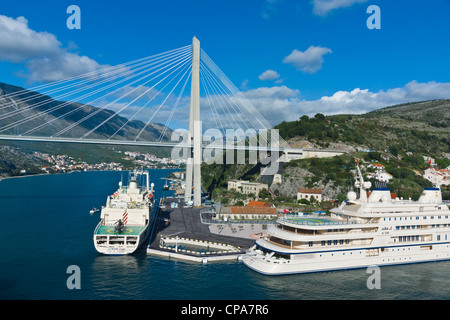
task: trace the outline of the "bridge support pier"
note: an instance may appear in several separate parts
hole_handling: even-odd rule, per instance
[[[201,206],[201,170],[202,154],[201,143],[202,137],[200,115],[200,81],[199,77],[200,59],[200,41],[194,36],[192,46],[192,64],[191,87],[190,106],[189,129],[189,143],[193,146],[192,151],[187,160],[185,194],[185,201],[191,201],[192,193],[192,184],[194,193],[193,204],[195,206]]]

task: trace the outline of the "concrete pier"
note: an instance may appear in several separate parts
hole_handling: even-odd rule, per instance
[[[170,201],[175,201],[173,198],[165,201],[168,208],[161,208],[157,215],[153,231],[147,251],[148,254],[152,254],[194,261],[204,261],[205,257],[209,261],[227,260],[236,259],[241,255],[250,247],[254,244],[255,239],[249,239],[240,237],[236,237],[214,233],[210,231],[209,225],[202,223],[200,216],[200,208],[183,208],[184,200],[179,204],[179,208],[170,208]],[[214,243],[222,243],[236,247],[238,251],[234,252],[219,254],[203,255],[200,257],[197,255],[176,253],[172,250],[163,249],[160,246],[161,237],[176,237]]]

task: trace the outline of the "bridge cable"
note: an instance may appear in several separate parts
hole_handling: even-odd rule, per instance
[[[146,69],[145,70],[133,75],[134,76],[129,76],[117,82],[113,83],[109,85],[88,93],[78,98],[80,101],[85,98],[93,95],[99,92],[114,86],[120,83],[127,81],[127,80],[147,72],[158,66],[156,66],[149,68],[147,67],[155,64],[154,63],[139,67],[136,70]],[[25,108],[11,112],[6,113],[0,116],[0,119],[4,119],[18,114],[22,112],[34,109],[38,107],[46,104],[46,102],[54,102],[55,100],[51,98],[31,105]],[[47,110],[40,112],[46,114],[53,111],[61,108],[72,103],[72,101],[69,101],[62,104],[56,106]],[[104,80],[99,82],[100,83],[95,83],[82,89],[78,89],[70,93],[71,94],[79,92],[81,90],[85,90],[97,85],[108,81],[108,79]],[[125,74],[129,74],[128,70]],[[172,59],[168,61],[172,61]]]
[[[189,53],[184,56],[182,60],[167,70],[158,75],[151,79],[141,84],[137,87],[128,92],[123,96],[118,99],[114,100],[113,102],[108,104],[109,105],[118,101],[125,96],[127,96],[138,89],[140,87],[141,87],[151,81],[162,75],[177,66],[178,66],[176,69],[167,75],[156,84],[152,87],[148,89],[123,107],[94,128],[87,133],[82,136],[82,139],[89,135],[90,134],[108,121],[117,115],[122,111],[127,108],[130,104],[134,102],[140,98],[152,89],[158,84],[164,80],[169,76],[172,74],[181,67],[180,64],[183,65],[189,58],[190,54]],[[99,109],[87,118],[93,117],[92,116],[101,111],[101,109]]]

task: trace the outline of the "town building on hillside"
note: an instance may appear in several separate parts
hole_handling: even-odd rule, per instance
[[[385,167],[381,164],[377,163],[369,163],[371,164],[367,165],[367,168],[373,168],[377,171],[384,171]]]
[[[386,182],[386,183],[390,182],[390,181],[393,177],[392,175],[386,172],[378,172],[375,177],[378,181],[382,182]]]
[[[263,183],[251,182],[243,180],[229,180],[228,183],[228,189],[229,191],[233,189],[238,192],[244,194],[255,194],[256,196],[264,189],[268,190],[268,185]]]
[[[436,170],[435,168],[427,168],[424,172],[423,177],[433,183],[433,185],[439,186],[444,185],[449,185],[450,183],[450,171],[447,167],[447,169]]]
[[[375,173],[367,173],[366,176],[369,179],[375,179],[381,182],[385,182],[388,183],[393,177],[393,176],[385,171],[385,169],[384,165],[377,163],[372,163],[366,166],[369,170],[371,168],[375,169]]]
[[[434,166],[436,165],[435,160],[434,158],[427,156],[423,156],[424,160],[424,163],[425,161],[428,165],[429,163],[429,166]]]
[[[372,174],[373,173],[366,174],[366,177],[369,179],[375,179],[381,182],[384,182],[389,183],[390,181],[393,177],[392,175],[386,172],[379,170],[376,171],[376,172]]]
[[[301,200],[302,199],[311,200],[311,198],[314,198],[316,201],[321,202],[322,200],[322,190],[320,189],[310,189],[298,188],[297,193],[297,201]]]

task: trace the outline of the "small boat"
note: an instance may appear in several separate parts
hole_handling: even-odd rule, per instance
[[[94,207],[94,208],[91,209],[90,212],[91,215],[98,213],[100,210],[100,209]]]

